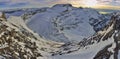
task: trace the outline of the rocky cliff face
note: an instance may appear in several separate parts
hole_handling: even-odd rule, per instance
[[[57,47],[56,43],[57,44],[58,44],[59,47],[59,44],[51,41],[47,41],[41,38],[38,34],[31,31],[26,27],[25,26],[23,22],[22,24],[20,20],[18,16],[18,18],[16,17],[14,18],[13,16],[12,18],[16,19],[15,20],[18,20],[19,19],[18,23],[16,22],[18,21],[14,22],[12,19],[8,21],[7,22],[5,18],[1,17],[0,20],[0,59],[3,59],[1,58],[6,59],[41,59],[45,58],[42,56],[46,54],[44,53],[50,52],[56,49],[55,46]],[[13,21],[11,22],[9,21]]]
[[[37,52],[38,46],[37,47],[36,42],[30,40],[36,39],[37,40],[31,33],[23,31],[17,31],[16,29],[9,26],[6,21],[0,19],[0,46],[1,44],[0,49],[0,55],[4,57],[4,58],[13,59],[20,59],[18,58],[22,59],[26,59],[30,58],[34,59],[38,57],[42,56],[40,52]],[[16,26],[12,25],[10,25],[14,27]]]
[[[120,13],[119,12],[115,13],[114,12],[113,16],[112,16],[110,21],[108,25],[105,26],[107,27],[103,28],[105,29],[100,31],[90,38],[85,40],[81,41],[79,44],[84,47],[90,45],[99,44],[98,47],[102,47],[102,49],[101,50],[97,49],[99,50],[93,58],[94,59],[119,59],[119,56],[120,52],[119,54],[120,46],[119,48],[120,44],[119,42],[120,40]],[[107,41],[109,42],[104,43],[103,46],[103,48],[100,44],[98,43],[103,42],[104,42]],[[107,43],[107,45],[105,44]]]
[[[101,50],[98,52],[94,58],[95,59],[104,59],[104,58],[108,59],[112,58],[113,59],[119,59],[118,56],[120,48],[119,45],[120,47],[120,42],[119,44],[120,38],[120,13],[119,12],[114,14],[113,15],[111,18],[111,20],[109,24],[106,29],[107,29],[106,33],[103,34],[101,40],[103,41],[108,40],[114,40],[113,43],[110,44],[106,46]],[[108,30],[109,30],[109,31],[108,32]],[[110,39],[110,38],[111,38],[112,39]]]
[[[113,16],[111,18],[109,23],[105,27],[103,30],[99,31],[95,34],[92,36],[88,38],[86,38],[81,41],[77,44],[69,43],[71,44],[66,44],[61,47],[61,50],[59,50],[59,53],[55,53],[52,55],[61,55],[55,58],[62,57],[64,57],[60,59],[65,59],[69,58],[70,59],[74,58],[79,59],[79,58],[84,59],[119,59],[120,57],[120,51],[119,53],[120,47],[120,12],[116,12],[118,13],[113,13]],[[64,56],[64,54],[67,55],[69,56]],[[69,57],[72,56],[71,58]]]

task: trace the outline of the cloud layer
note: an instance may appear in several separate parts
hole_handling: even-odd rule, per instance
[[[0,8],[7,8],[20,7],[38,7],[45,6],[49,6],[53,4],[62,3],[69,3],[78,4],[82,4],[83,1],[88,1],[86,0],[0,0]],[[120,0],[95,0],[98,1],[99,4],[104,5],[118,6],[120,6]]]

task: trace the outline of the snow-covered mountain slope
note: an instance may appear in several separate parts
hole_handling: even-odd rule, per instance
[[[30,9],[30,10],[27,14],[27,10],[22,16],[15,16],[11,14],[7,19],[5,15],[6,14],[0,13],[0,59],[46,59],[120,59],[120,51],[119,53],[120,47],[120,22],[120,12],[117,12],[110,15],[105,15],[99,14],[96,10],[88,8],[77,8],[73,7],[69,4],[58,4],[60,5],[56,5],[50,8],[37,9],[35,10]],[[64,43],[57,43],[59,42],[66,42]],[[27,26],[25,22],[25,20],[27,22]],[[50,40],[55,40],[53,41],[52,41]],[[58,42],[54,42],[54,41],[56,41]],[[15,13],[18,14],[20,13]],[[29,25],[29,29],[28,27]]]
[[[59,48],[62,44],[63,46],[63,43],[59,43],[48,40],[46,40],[42,38],[36,33],[35,33],[27,27],[21,17],[11,16],[8,20],[8,22],[5,18],[1,17],[0,18],[0,59],[3,59],[1,58],[6,59],[45,59],[48,57],[45,55],[49,55],[49,52],[53,52],[59,50],[58,46]]]
[[[116,14],[115,12],[111,18],[110,23],[109,21],[108,25],[104,28],[105,29],[98,32],[94,35],[87,39],[85,39],[80,42],[79,43],[79,44],[74,45],[68,44],[70,45],[64,45],[62,49],[61,47],[61,52],[60,50],[58,54],[57,52],[54,56],[53,54],[53,59],[60,59],[58,58],[63,59],[119,59],[120,57],[120,52],[119,54],[120,46],[120,12],[117,12]],[[55,56],[56,55],[58,56]]]
[[[96,10],[88,8],[77,8],[73,7],[69,4],[60,4],[56,5],[50,8],[47,8],[46,11],[40,13],[36,13],[36,14],[30,17],[27,23],[28,27],[42,36],[43,36],[47,39],[53,40],[59,42],[63,42],[76,41],[80,41],[84,38],[87,38],[95,33],[95,31],[96,31],[102,27],[104,27],[104,25],[105,25],[107,21],[103,21],[107,18],[103,17],[101,17],[103,16],[96,11]]]
[[[46,8],[41,8],[43,9],[39,8],[24,8],[18,9],[20,8],[16,9],[13,9],[1,10],[0,11],[5,13],[7,18],[9,18],[11,16],[20,16],[24,19],[25,19],[29,18],[27,16],[28,14],[30,18],[30,15],[32,15],[38,12],[41,12],[45,10],[42,10]]]

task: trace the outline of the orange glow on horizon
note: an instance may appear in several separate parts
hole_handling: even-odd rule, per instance
[[[75,7],[80,7],[89,8],[102,9],[110,9],[117,10],[115,9],[120,10],[120,7],[118,6],[105,5],[98,5],[92,6],[88,6],[77,4],[71,4]]]
[[[98,0],[84,0],[80,1],[71,1],[70,4],[71,4],[75,7],[85,7],[89,8],[102,9],[115,9],[120,10],[120,7],[119,6],[115,6],[109,5],[101,4],[98,2],[96,1]]]

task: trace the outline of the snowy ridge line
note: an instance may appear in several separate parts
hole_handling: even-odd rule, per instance
[[[28,27],[40,35],[47,39],[59,42],[64,42],[66,43],[72,41],[76,41],[76,42],[80,41],[84,38],[87,38],[91,36],[92,34],[93,36],[95,32],[100,30],[105,25],[108,20],[107,19],[106,21],[107,17],[103,17],[103,15],[98,13],[96,10],[89,8],[77,8],[70,6],[72,5],[66,4],[60,4],[56,5],[50,8],[48,8],[43,12],[37,13],[33,15],[30,15],[30,18],[26,20],[28,21],[26,22]]]
[[[70,58],[66,56],[66,57],[63,55],[68,55],[68,56],[73,54],[75,57],[74,53],[78,52],[79,55],[81,55],[83,51],[83,55],[85,52],[86,54],[88,49],[89,52],[92,51],[91,53],[96,52],[93,54],[94,55],[89,58],[92,59],[102,59],[106,58],[111,59],[111,58],[114,59],[120,58],[118,56],[118,52],[120,49],[119,34],[120,36],[119,32],[120,34],[120,23],[119,25],[120,19],[120,15],[115,16],[114,14],[111,18],[111,20],[104,30],[101,30],[106,33],[97,33],[94,35],[87,39],[87,38],[83,40],[79,43],[78,44],[74,44],[70,43],[65,45],[61,48],[61,51],[57,51],[59,52],[52,55],[55,57],[56,56],[60,57],[58,56],[64,57],[60,59]],[[83,57],[83,59],[88,59],[87,57]],[[97,49],[95,51],[95,48],[99,48]]]
[[[31,58],[33,59],[35,58],[40,59],[44,59],[48,57],[45,55],[50,55],[49,51],[50,53],[51,51],[53,52],[60,49],[58,48],[62,45],[64,44],[62,43],[60,43],[48,40],[45,40],[42,38],[36,33],[35,33],[26,26],[24,22],[20,17],[12,16],[10,16],[12,17],[8,19],[10,20],[7,20],[2,17],[0,19],[0,46],[1,44],[0,49],[0,57],[1,55],[0,59],[3,59],[1,58],[5,59],[9,58],[14,59],[27,59]]]

